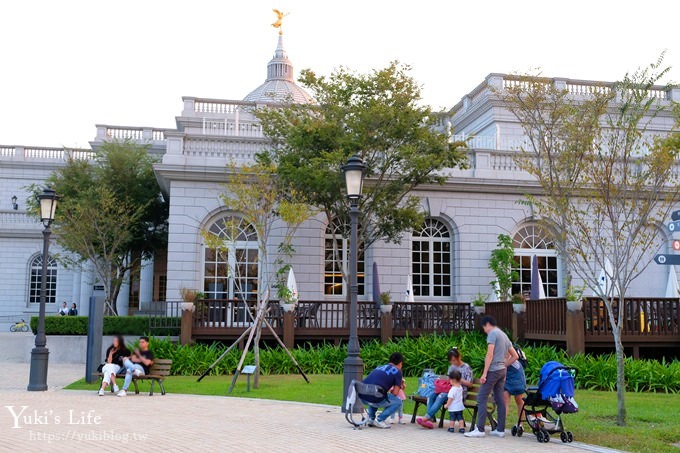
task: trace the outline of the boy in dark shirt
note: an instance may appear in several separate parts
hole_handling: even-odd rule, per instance
[[[127,394],[127,390],[131,383],[133,375],[138,376],[148,374],[150,368],[153,364],[154,355],[149,349],[149,342],[148,337],[142,336],[139,340],[139,349],[135,349],[134,353],[130,357],[123,359],[123,365],[126,370],[126,374],[122,390],[116,395],[124,398]]]
[[[366,395],[366,396],[359,395],[362,402],[367,405],[368,419],[368,425],[384,429],[392,427],[386,423],[386,419],[399,410],[403,403],[397,396],[399,392],[405,385],[401,371],[403,363],[403,357],[401,353],[395,352],[390,357],[388,364],[379,367],[374,370],[364,379],[363,383],[376,385],[382,388],[385,394],[385,398],[380,398]],[[381,414],[376,418],[378,408],[383,408]]]

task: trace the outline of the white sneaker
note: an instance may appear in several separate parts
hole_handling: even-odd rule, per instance
[[[104,389],[100,388],[98,392],[99,397],[100,396],[104,396],[105,394]]]
[[[367,426],[375,426],[375,424],[376,420],[375,419],[371,419],[369,418],[366,423]]]
[[[485,437],[485,432],[478,429],[478,427],[475,427],[473,431],[471,431],[464,433],[464,436],[467,437]]]
[[[491,437],[492,436],[503,438],[505,437],[505,432],[494,430],[493,429],[490,433]]]
[[[114,393],[118,393],[119,392],[119,388],[118,385],[114,384],[113,387],[113,391]]]
[[[119,397],[123,397],[127,396],[127,394],[126,390],[121,390],[121,391],[117,393],[118,398]]]
[[[376,419],[373,424],[372,426],[382,429],[388,429],[392,426],[384,421],[380,421]]]

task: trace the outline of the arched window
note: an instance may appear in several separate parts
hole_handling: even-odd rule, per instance
[[[209,232],[224,240],[223,247],[217,248],[205,247],[204,270],[204,291],[208,299],[222,299],[257,300],[258,294],[258,247],[257,234],[253,226],[249,224],[239,217],[227,215],[218,219],[208,228]]]
[[[29,295],[29,303],[40,303],[41,289],[41,282],[43,259],[42,254],[35,256],[30,262]],[[47,265],[46,286],[46,303],[56,303],[57,274],[58,268],[56,260],[51,256],[49,256]]]
[[[414,296],[442,298],[450,298],[452,294],[452,235],[447,225],[437,219],[427,218],[420,229],[413,231],[411,244],[412,260],[412,275]]]
[[[559,270],[558,255],[553,241],[545,229],[538,225],[530,224],[519,229],[513,238],[515,266],[519,279],[513,283],[512,294],[521,293],[529,296],[531,289],[531,264],[534,254],[537,258],[538,268],[543,285],[546,297],[558,297],[559,291]]]
[[[348,269],[349,251],[350,244],[349,239],[342,237],[342,227],[336,222],[327,226],[325,234],[324,284],[324,295],[331,295],[344,296],[348,294],[348,289],[346,284],[343,279],[343,269]],[[360,242],[358,252],[357,271],[358,295],[364,295],[365,291],[365,251],[362,243]]]

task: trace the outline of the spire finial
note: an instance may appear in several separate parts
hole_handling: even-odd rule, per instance
[[[277,16],[277,20],[273,23],[272,24],[273,27],[279,29],[279,35],[283,34],[282,26],[282,22],[283,18],[290,14],[288,13],[284,13],[277,9],[273,9],[273,11],[276,15]]]

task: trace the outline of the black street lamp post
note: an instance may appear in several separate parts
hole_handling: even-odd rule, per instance
[[[34,347],[31,352],[30,375],[28,387],[28,391],[43,391],[47,390],[47,378],[49,350],[46,346],[45,323],[46,296],[47,282],[47,272],[49,257],[49,239],[51,234],[50,225],[54,219],[57,203],[57,196],[54,190],[47,188],[38,197],[41,220],[44,225],[41,286],[38,328]]]
[[[363,377],[363,363],[360,357],[360,348],[357,331],[358,312],[357,307],[358,286],[357,275],[358,247],[358,221],[360,214],[358,203],[361,197],[365,165],[359,156],[352,156],[343,168],[348,198],[350,202],[350,224],[351,228],[350,237],[349,276],[350,293],[349,338],[346,358],[343,364],[343,375],[344,379],[343,392],[343,413],[345,409],[345,401],[351,381],[355,379],[360,381]],[[361,404],[354,405],[357,411],[361,411]]]

